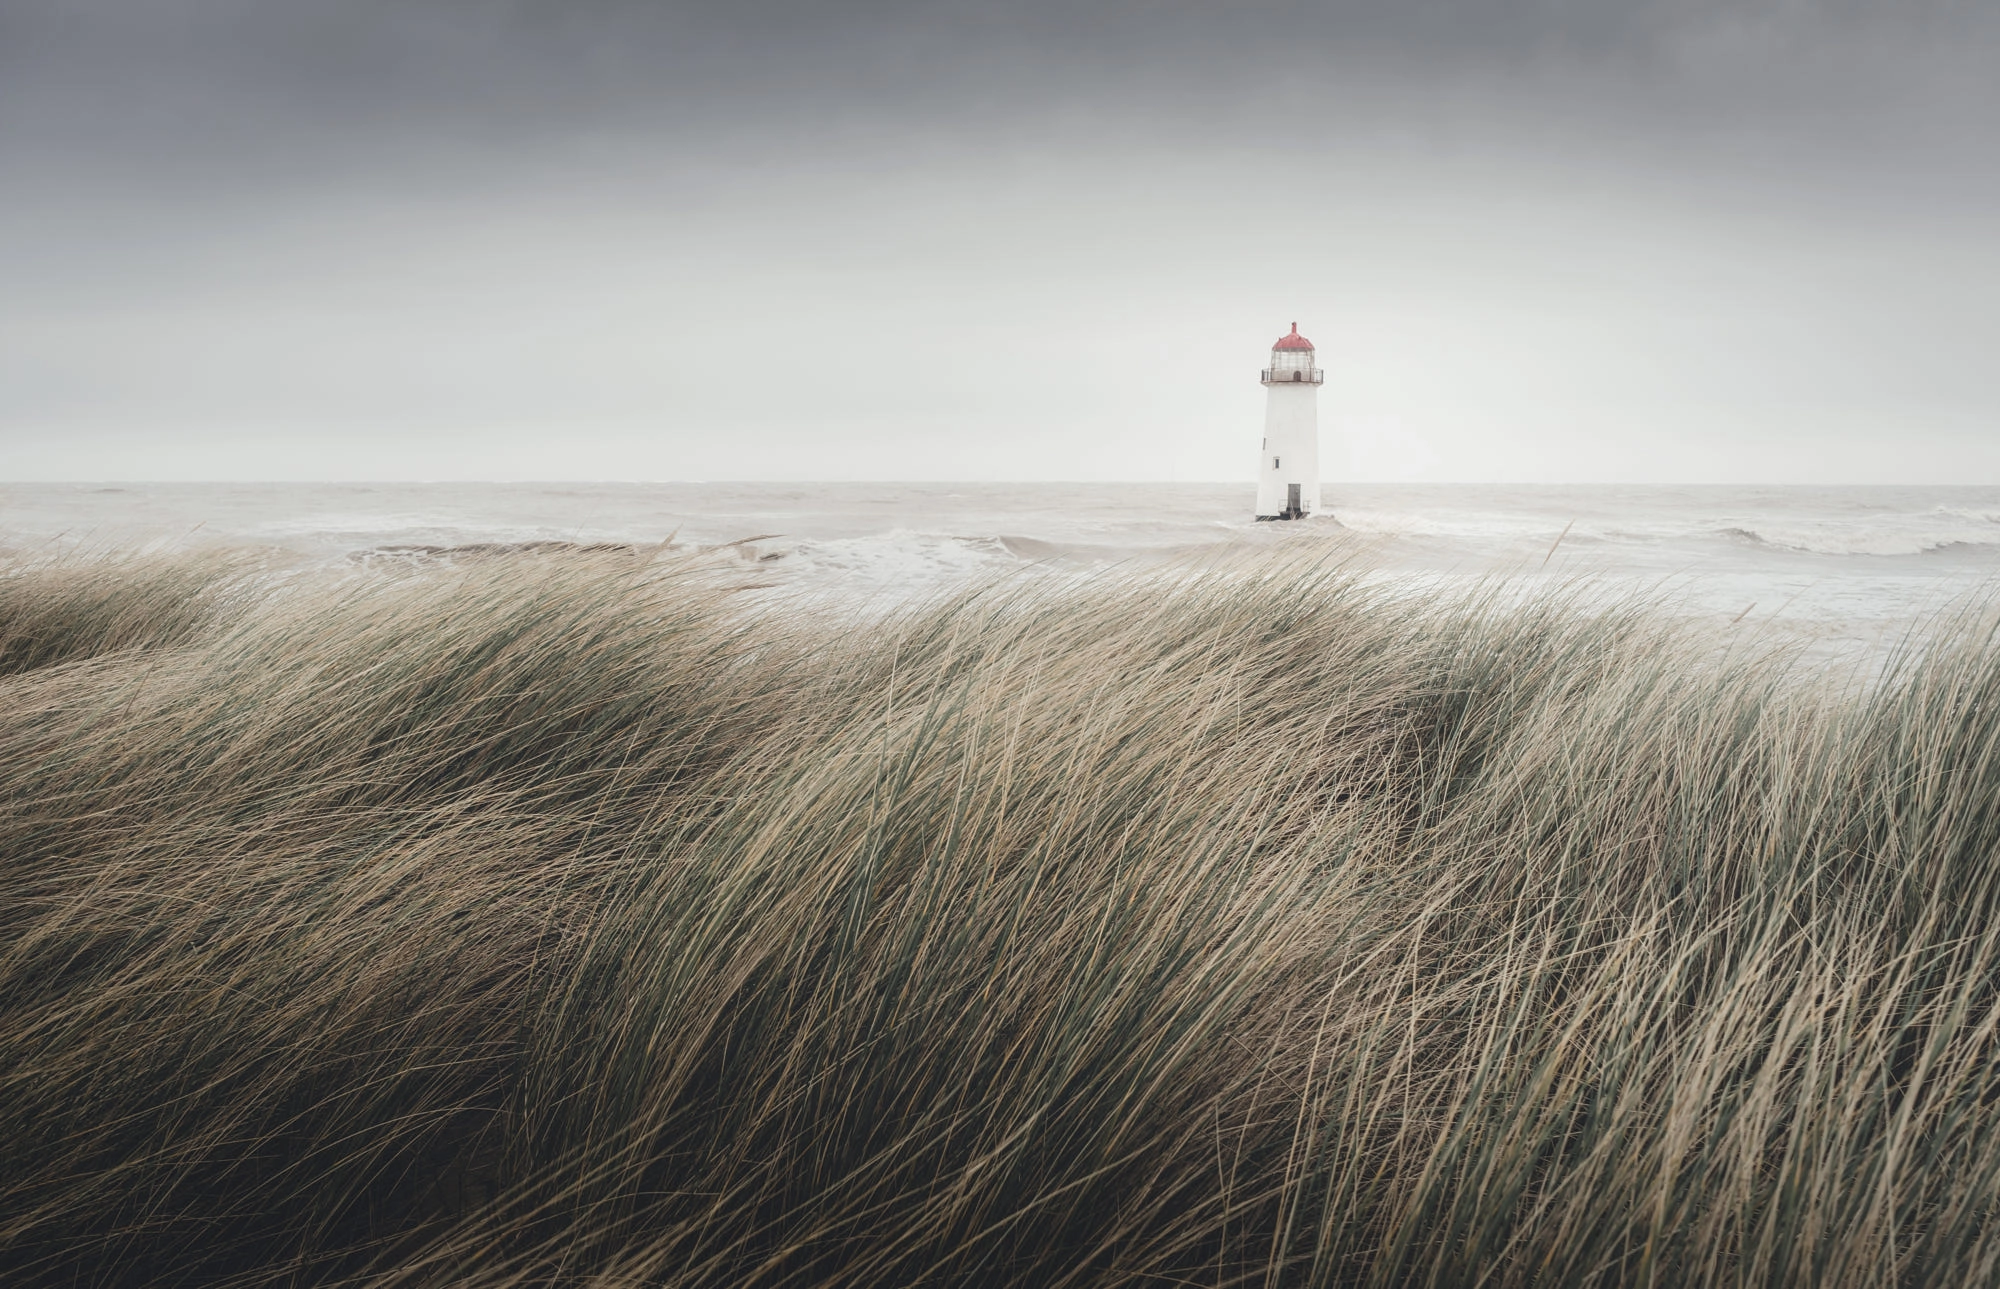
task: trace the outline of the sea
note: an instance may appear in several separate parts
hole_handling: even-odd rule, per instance
[[[1294,522],[1255,522],[1251,484],[1053,483],[682,483],[30,484],[0,484],[0,555],[17,562],[72,550],[155,551],[225,546],[261,548],[284,562],[356,568],[386,562],[454,561],[548,542],[698,550],[754,567],[760,586],[869,604],[946,590],[981,578],[1071,575],[1091,569],[1197,567],[1262,551],[1336,560],[1413,593],[1498,579],[1515,593],[1558,585],[1588,597],[1650,597],[1671,613],[1800,644],[1812,655],[1843,656],[1891,647],[1939,615],[2000,601],[2000,486],[1669,486],[1328,483],[1328,513]]]

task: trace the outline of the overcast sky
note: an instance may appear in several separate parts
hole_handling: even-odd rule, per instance
[[[1420,0],[657,3],[614,0],[0,0],[0,479],[1249,479],[1255,463],[1267,347],[1294,319],[1320,349],[1329,478],[1548,481],[2000,482],[2000,7],[1989,0]]]

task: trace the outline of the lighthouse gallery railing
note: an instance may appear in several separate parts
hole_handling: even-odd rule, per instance
[[[1319,368],[1280,370],[1266,369],[1261,372],[1261,384],[1280,384],[1299,383],[1319,385],[1324,383],[1324,370]]]

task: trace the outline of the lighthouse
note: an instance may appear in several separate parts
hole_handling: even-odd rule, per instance
[[[1320,509],[1319,452],[1316,403],[1318,389],[1324,379],[1323,370],[1315,365],[1315,349],[1293,324],[1290,332],[1273,344],[1270,365],[1260,374],[1267,391],[1267,407],[1256,509],[1257,520],[1298,519]]]

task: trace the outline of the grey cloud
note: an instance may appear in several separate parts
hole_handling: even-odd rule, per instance
[[[138,443],[137,425],[178,426],[235,445],[321,436],[333,461],[342,435],[462,443],[480,425],[507,423],[525,461],[553,427],[595,422],[726,475],[734,441],[780,426],[819,467],[949,474],[981,427],[1005,427],[1016,471],[1055,476],[1081,430],[1181,442],[1206,473],[1231,473],[1240,366],[1289,317],[1318,318],[1352,417],[1402,424],[1462,470],[1704,477],[1727,472],[1697,442],[1837,443],[1863,461],[1872,427],[1896,419],[1944,462],[2000,414],[1984,357],[1995,343],[1999,13],[1974,4],[1664,0],[1404,0],[1400,3],[623,3],[618,0],[0,0],[0,453],[47,433]],[[761,326],[795,335],[797,380],[746,400],[712,375]],[[1092,347],[1106,333],[1135,338],[1134,380],[1107,387]],[[943,369],[964,349],[981,356],[977,382],[906,373]]]
[[[1234,128],[1287,99],[1334,98],[1344,83],[1401,89],[1408,100],[1469,77],[1483,95],[1546,97],[1579,110],[1691,116],[1823,109],[1868,95],[1877,110],[1915,110],[1979,92],[2000,41],[2000,23],[1976,6],[1917,0],[1891,7],[1858,3],[1689,3],[1685,0],[1405,0],[1401,3],[1195,2],[647,5],[588,0],[582,3],[289,3],[248,0],[7,1],[0,24],[0,130],[14,146],[97,141],[250,148],[262,137],[309,148],[343,134],[401,130],[456,140],[490,131],[534,135],[603,128],[731,131],[745,122],[817,131],[828,115],[917,131],[939,116],[964,129],[1066,108],[1107,110],[1127,132],[1154,118],[1180,129],[1220,112]]]

